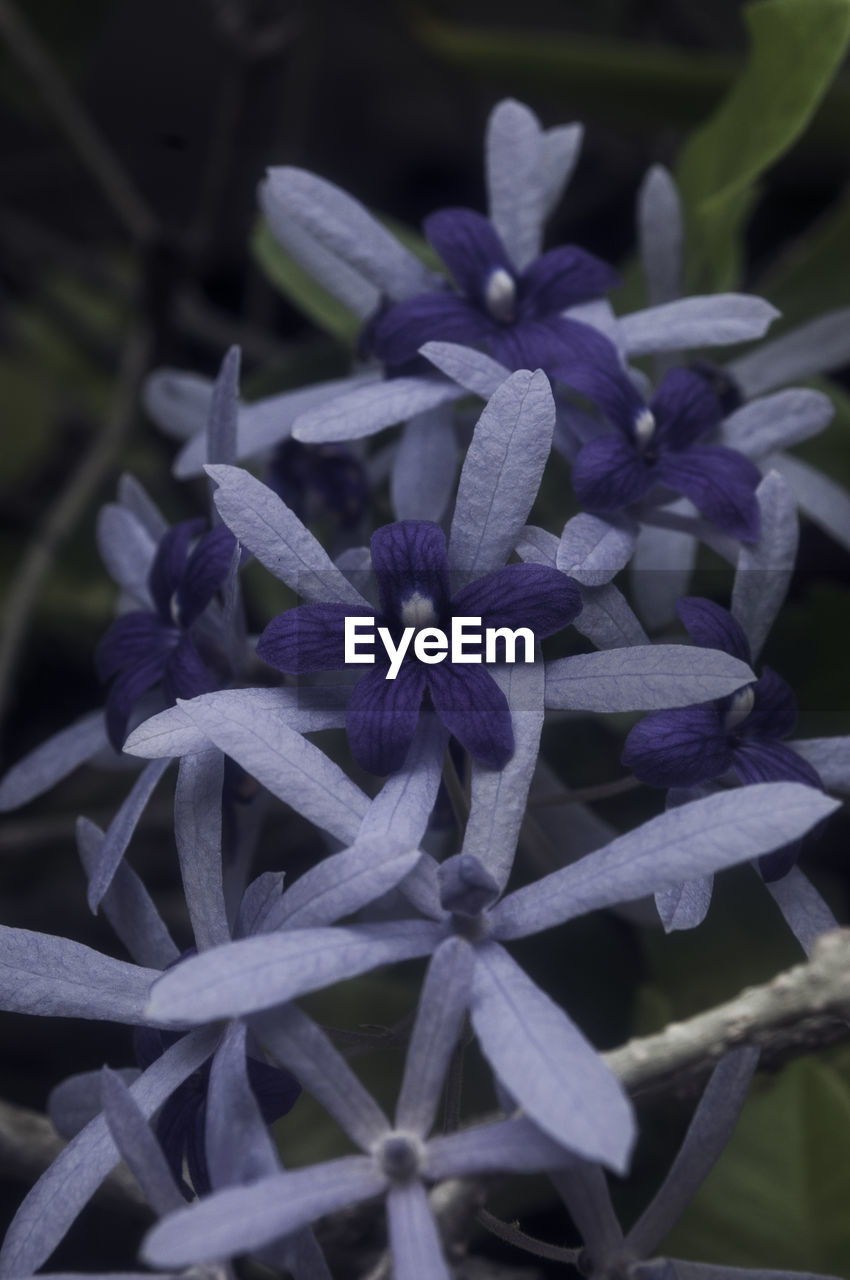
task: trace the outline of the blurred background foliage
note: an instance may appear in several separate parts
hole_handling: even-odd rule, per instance
[[[230,343],[241,342],[248,397],[346,371],[357,324],[283,254],[256,216],[255,188],[267,164],[303,164],[351,191],[421,250],[420,219],[443,204],[483,205],[482,135],[489,110],[503,95],[522,97],[548,126],[581,119],[587,131],[579,169],[549,228],[549,243],[576,242],[622,266],[626,282],[616,304],[640,306],[642,285],[633,263],[635,194],[648,165],[660,161],[678,173],[687,205],[689,283],[694,290],[741,288],[762,292],[784,312],[774,332],[850,302],[850,75],[844,66],[850,29],[850,0],[712,0],[523,0],[74,0],[0,0],[0,444],[0,586],[5,598],[0,645],[2,766],[101,700],[90,653],[111,619],[115,595],[94,551],[94,516],[123,468],[140,477],[172,520],[193,513],[204,489],[178,486],[169,476],[174,447],[146,422],[137,397],[143,372],[164,363],[212,374]],[[835,1050],[787,1069],[755,1092],[731,1148],[668,1246],[680,1254],[728,1263],[820,1268],[850,1277],[847,1053]],[[775,909],[748,871],[724,876],[706,924],[695,934],[668,937],[619,916],[579,923],[517,947],[518,957],[603,1048],[703,1008],[799,958]],[[3,922],[62,933],[115,951],[107,926],[88,915],[72,835],[77,812],[105,823],[127,780],[82,770],[48,797],[0,823]],[[807,525],[791,597],[765,656],[798,690],[803,734],[849,732],[847,552]],[[5,1015],[1,1095],[42,1109],[49,1088],[72,1071],[131,1062],[127,1032]],[[416,966],[354,982],[305,1002],[325,1023],[345,1029],[404,1018],[415,1001]],[[563,781],[579,786],[617,777],[625,718],[548,729],[546,754]],[[614,1190],[625,1217],[638,1213],[682,1136],[692,1098],[642,1107],[644,1133],[632,1177]],[[170,845],[167,785],[134,840],[132,854],[183,944],[189,942]],[[134,1231],[92,1209],[56,1259],[64,1267],[130,1265]],[[850,486],[850,395],[846,370],[820,383],[836,401],[835,424],[798,452]],[[543,1179],[499,1187],[494,1210],[555,1242],[569,1233]],[[806,866],[840,917],[848,919],[847,822],[839,818],[806,855]],[[322,853],[305,823],[272,806],[259,869],[282,864],[291,878]],[[305,1099],[279,1127],[283,1152],[296,1165],[342,1150],[342,1140]],[[398,1076],[398,1049],[359,1054],[357,1067],[388,1103]],[[659,795],[638,793],[599,805],[601,814],[623,828],[658,811]],[[540,518],[556,530],[571,511],[565,471],[554,468],[541,496]],[[462,1096],[469,1115],[493,1105],[485,1070],[471,1053]],[[249,589],[258,624],[279,599],[259,573]],[[521,1266],[517,1251],[485,1240],[479,1246]],[[723,590],[709,559],[701,590]],[[349,1275],[345,1239],[338,1250],[339,1276]],[[9,1181],[7,1209],[18,1203],[22,1187]]]

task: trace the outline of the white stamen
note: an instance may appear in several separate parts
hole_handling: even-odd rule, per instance
[[[401,606],[401,621],[404,627],[411,626],[421,628],[434,625],[437,621],[437,616],[432,598],[415,591]]]
[[[728,710],[724,719],[724,731],[728,733],[739,725],[752,711],[754,703],[754,685],[748,685],[734,693]]]
[[[493,318],[503,323],[510,323],[514,320],[516,296],[516,287],[514,279],[505,268],[497,267],[490,273],[484,292],[484,297],[487,308]]]
[[[634,423],[634,431],[638,445],[644,447],[649,444],[655,434],[656,426],[656,422],[653,413],[646,407],[637,417]]]
[[[173,592],[169,602],[169,611],[171,619],[175,626],[179,627],[182,626],[177,595],[177,592]]]

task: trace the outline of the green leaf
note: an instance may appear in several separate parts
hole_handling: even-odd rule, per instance
[[[300,266],[272,235],[265,220],[260,219],[255,226],[251,241],[251,250],[256,261],[273,285],[283,293],[295,307],[301,311],[321,329],[346,345],[354,346],[360,327],[360,319],[334,297]]]
[[[814,1270],[850,1278],[850,1216],[847,1211],[846,1155],[850,1145],[850,1091],[836,1071],[821,1061],[806,1057],[787,1067],[779,1077],[757,1085],[747,1102],[729,1145],[697,1197],[659,1250],[662,1254],[728,1265]]]
[[[698,287],[728,288],[735,283],[738,264],[740,232],[755,195],[756,179],[791,147],[811,120],[841,63],[850,37],[850,0],[760,0],[744,10],[753,48],[746,68],[716,112],[692,138],[682,154],[678,176],[690,225],[692,283]]]

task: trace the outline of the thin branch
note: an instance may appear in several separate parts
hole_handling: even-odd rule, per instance
[[[610,782],[568,791],[563,791],[529,798],[529,808],[565,806],[578,803],[589,803],[627,793],[638,788],[642,784],[633,774]]]
[[[28,633],[33,610],[42,586],[58,551],[73,531],[110,469],[116,464],[134,416],[140,383],[148,365],[151,340],[146,331],[134,330],[126,339],[112,406],[101,431],[34,537],[19,566],[11,585],[4,608],[4,624],[0,638],[0,723],[6,711],[14,678]]]
[[[760,1067],[776,1069],[787,1059],[850,1037],[850,928],[827,932],[816,940],[810,960],[784,972],[763,985],[747,988],[734,999],[682,1022],[672,1023],[659,1033],[634,1039],[617,1049],[601,1055],[630,1094],[639,1095],[669,1091],[701,1080],[727,1050],[745,1045],[761,1047]]]
[[[481,1208],[476,1216],[476,1220],[490,1232],[500,1239],[515,1246],[532,1255],[569,1264],[576,1264],[582,1250],[552,1245],[524,1232],[516,1225],[508,1223]]]
[[[47,49],[11,0],[0,0],[0,35],[17,61],[35,84],[47,108],[119,219],[133,239],[140,243],[147,243],[155,237],[157,230],[156,219],[67,81]]]

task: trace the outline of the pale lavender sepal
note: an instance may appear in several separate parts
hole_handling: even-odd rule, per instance
[[[504,566],[534,503],[551,446],[555,409],[548,377],[540,370],[534,373],[523,370],[514,373],[491,397],[476,426],[460,478],[448,549],[449,561],[460,585]]]
[[[99,1115],[64,1149],[24,1199],[6,1236],[0,1256],[0,1276],[11,1279],[34,1274],[50,1256],[88,1200],[109,1172],[120,1159],[103,1116]],[[219,1033],[216,1029],[204,1028],[182,1038],[163,1053],[131,1087],[132,1095],[146,1117],[150,1117],[162,1104],[206,1059],[212,1051]]]
[[[583,608],[573,624],[576,630],[590,640],[598,650],[626,648],[638,645],[649,645],[650,641],[639,620],[623,595],[612,582],[600,587],[585,587],[581,589]]]
[[[320,1027],[294,1005],[273,1014],[252,1019],[252,1028],[279,1064],[292,1072],[359,1146],[368,1151],[391,1127],[388,1119]]]
[[[302,733],[344,727],[345,710],[351,686],[323,686],[307,688],[281,687],[221,691],[192,700],[194,706],[206,705],[204,699],[224,697],[224,708],[236,702],[246,702],[261,715],[269,714]],[[173,706],[147,719],[130,734],[124,745],[125,754],[146,758],[179,757],[203,750],[210,745],[207,735],[182,706]]]
[[[380,293],[395,301],[431,291],[434,285],[434,275],[355,199],[333,184],[307,171],[292,167],[271,168],[261,190],[261,202],[272,229],[276,231],[282,220],[292,219],[315,240],[377,288]]]
[[[53,1089],[48,1097],[46,1108],[47,1115],[60,1135],[67,1140],[72,1139],[101,1112],[101,1070],[92,1070],[70,1076]],[[142,1074],[137,1068],[119,1069],[116,1073],[129,1088]]]
[[[670,1259],[675,1275],[675,1280],[840,1280],[838,1276],[810,1272],[754,1268],[742,1268],[674,1259]]]
[[[212,379],[171,367],[165,366],[150,372],[143,385],[142,394],[144,409],[161,431],[176,440],[187,441],[198,435],[204,436],[212,400],[213,388]]]
[[[681,203],[675,182],[669,172],[661,165],[653,165],[645,176],[638,194],[638,233],[641,261],[646,279],[648,299],[651,308],[670,302],[679,297],[682,291],[682,276],[684,233]]]
[[[789,742],[788,746],[810,763],[817,770],[827,790],[850,795],[850,736],[837,736],[832,738],[798,739]]]
[[[772,454],[764,462],[764,469],[776,469],[788,483],[801,510],[819,527],[841,544],[846,550],[850,550],[850,495],[837,483],[797,457],[785,454]]]
[[[108,747],[103,710],[98,710],[87,714],[48,739],[26,755],[8,770],[0,782],[0,812],[8,812],[22,806],[47,791],[79,767]]]
[[[442,919],[444,914],[440,901],[440,890],[438,876],[438,863],[430,854],[424,853],[412,870],[399,886],[401,893],[422,915],[437,920]]]
[[[633,900],[760,856],[799,838],[840,805],[812,787],[797,783],[760,783],[702,798],[663,813],[579,861],[513,893],[495,906],[491,913],[494,935],[504,941],[536,933],[593,910]]]
[[[552,709],[604,712],[663,709],[684,706],[726,696],[755,678],[747,664],[721,651],[682,645],[642,645],[623,649],[612,649],[560,659],[546,664],[546,707]]]
[[[432,341],[421,346],[420,352],[433,366],[464,389],[488,401],[501,384],[510,377],[510,370],[491,357],[470,347],[448,342]]]
[[[240,1016],[279,1005],[306,993],[384,965],[430,953],[441,938],[440,927],[430,922],[406,921],[330,928],[294,929],[243,939],[190,958],[160,977],[151,990],[145,1017],[154,1024],[195,1025],[211,1019]]]
[[[90,909],[95,913],[102,898],[108,889],[128,847],[140,819],[155,789],[170,763],[169,759],[151,761],[145,766],[106,830],[99,852],[97,861],[89,880],[87,898]]]
[[[616,1255],[623,1243],[623,1233],[612,1204],[605,1173],[597,1163],[583,1161],[576,1161],[567,1168],[550,1175],[592,1257],[598,1261]]]
[[[134,602],[139,607],[153,608],[148,585],[148,577],[158,545],[150,532],[127,507],[117,504],[106,504],[98,513],[96,531],[99,554],[110,576]]]
[[[451,1274],[444,1258],[439,1233],[429,1206],[427,1191],[419,1180],[403,1185],[390,1185],[386,1200],[389,1241],[392,1255],[394,1280],[451,1280]]]
[[[787,593],[796,560],[799,532],[794,499],[787,482],[776,472],[771,471],[762,480],[756,492],[760,513],[760,535],[757,544],[741,544],[732,592],[731,613],[741,626],[749,642],[753,663],[757,660]]]
[[[544,130],[541,139],[541,159],[543,190],[543,218],[548,217],[560,201],[578,161],[585,129],[577,122]]]
[[[117,488],[118,503],[129,511],[149,534],[156,546],[168,529],[169,525],[159,508],[139,481],[130,473],[124,471],[119,478]]]
[[[255,1251],[293,1232],[321,1216],[379,1194],[387,1184],[369,1157],[350,1156],[331,1162],[262,1179],[247,1187],[230,1187],[168,1216],[150,1231],[142,1244],[141,1257],[154,1267],[187,1267]]]
[[[662,1185],[642,1214],[626,1235],[625,1241],[638,1257],[648,1257],[656,1250],[695,1196],[732,1136],[759,1060],[759,1048],[746,1046],[727,1053],[716,1066],[695,1110],[686,1135]]]
[[[378,382],[344,393],[299,415],[292,427],[292,436],[301,442],[313,444],[330,443],[362,438],[444,404],[449,404],[463,397],[464,389],[444,378],[430,375],[402,376]]]
[[[0,1007],[7,1011],[42,1016],[74,1017],[122,1022],[135,1026],[144,1022],[143,1014],[152,985],[160,975],[158,971],[115,959],[67,938],[0,925],[3,965],[0,971]]]
[[[686,297],[634,312],[619,319],[626,351],[630,358],[662,351],[682,351],[704,347],[734,344],[762,337],[771,323],[780,313],[768,302],[753,295],[723,293],[714,295]]]
[[[249,1082],[246,1057],[246,1028],[244,1023],[234,1021],[228,1027],[212,1059],[207,1096],[205,1136],[205,1151],[211,1186],[215,1190],[247,1183],[279,1173],[281,1167],[274,1141],[264,1120]]]
[[[280,903],[286,873],[270,871],[262,873],[247,886],[241,899],[233,932],[234,939],[246,937],[264,931],[264,922]]]
[[[318,384],[281,393],[240,407],[238,420],[235,455],[238,460],[254,457],[274,448],[290,437],[294,420],[310,409],[376,381],[379,376],[377,372],[370,371],[349,377],[329,380]],[[208,457],[205,431],[201,431],[186,444],[175,460],[173,471],[176,478],[188,478],[202,473],[204,465],[213,460]]]
[[[365,602],[360,594],[336,568],[324,549],[298,518],[274,492],[244,470],[236,467],[212,466],[205,470],[219,486],[215,495],[216,506],[222,518],[242,545],[252,552],[265,567],[308,601],[331,602],[362,606]]]
[[[767,887],[792,932],[807,955],[810,955],[815,941],[822,933],[838,928],[839,924],[824,899],[798,866],[794,866],[780,879],[768,881]]]
[[[514,753],[502,770],[494,770],[471,762],[471,805],[465,831],[462,852],[476,857],[493,877],[501,888],[506,884],[513,864],[520,829],[525,813],[527,797],[536,766],[544,717],[544,693],[547,678],[544,664],[538,659],[535,663],[508,665],[492,668],[490,674],[505,694],[510,708],[514,735]]]
[[[239,414],[239,383],[241,360],[241,352],[239,346],[232,346],[226,354],[214,383],[209,415],[206,426],[206,460],[211,463],[230,465],[235,463],[237,455],[237,429]]]
[[[349,849],[327,857],[302,875],[263,917],[263,932],[283,928],[313,928],[328,925],[363,908],[393,888],[409,873],[420,857],[418,849],[406,847],[402,840],[385,835],[360,837]]]
[[[403,427],[391,479],[391,502],[397,520],[413,519],[439,522],[443,517],[454,489],[458,460],[458,449],[454,430],[452,409],[447,405],[442,405],[411,418]]]
[[[555,561],[556,567],[583,586],[598,587],[608,583],[629,561],[634,549],[637,530],[630,526],[614,524],[600,517],[582,512],[567,521],[561,536]]]
[[[203,950],[229,941],[230,935],[225,904],[222,871],[222,790],[224,774],[224,755],[216,747],[181,757],[175,794],[174,825],[178,856],[186,903],[197,948]]]
[[[103,1112],[112,1138],[121,1157],[135,1177],[148,1202],[158,1215],[164,1215],[183,1206],[186,1202],[176,1184],[162,1149],[152,1131],[147,1119],[127,1086],[118,1074],[104,1066],[100,1075]]]
[[[842,308],[827,313],[788,332],[729,363],[727,370],[747,399],[783,386],[840,368],[850,359],[850,308]]]
[[[439,946],[431,960],[421,992],[416,1019],[408,1047],[405,1068],[396,1111],[396,1128],[413,1132],[423,1138],[427,1136],[433,1124],[449,1062],[462,1028],[471,992],[475,956],[470,944],[458,937],[450,937]]]
[[[358,834],[358,839],[391,839],[410,849],[417,848],[425,833],[438,793],[448,735],[440,720],[434,715],[421,715],[405,761],[405,768],[389,777],[369,805]]]
[[[809,388],[791,388],[752,400],[733,412],[721,425],[718,442],[751,458],[758,459],[775,450],[790,447],[812,437],[825,428],[834,416],[835,408],[830,398],[823,393]]]
[[[637,612],[646,626],[653,629],[669,625],[675,618],[675,600],[687,593],[691,575],[695,566],[698,547],[697,538],[690,532],[643,525],[637,538],[630,567],[630,578]],[[684,507],[693,511],[689,503],[681,503],[670,508],[675,514]]]
[[[179,953],[169,931],[141,880],[126,862],[122,862],[101,902],[101,908],[110,925],[136,964],[153,969],[164,969],[176,960]],[[77,821],[76,832],[78,850],[87,878],[97,864],[104,836],[103,831],[87,818],[81,816]]]
[[[426,1160],[426,1175],[440,1179],[475,1174],[514,1172],[528,1173],[555,1170],[572,1163],[575,1159],[565,1148],[544,1133],[528,1119],[517,1116],[508,1119],[461,1130],[455,1133],[434,1137],[428,1144]]]
[[[284,721],[260,700],[239,697],[243,691],[231,690],[179,703],[212,743],[237,762],[273,794],[320,827],[341,840],[351,843],[357,838],[360,823],[369,807],[367,797],[328,756]]]
[[[601,1162],[621,1173],[626,1170],[636,1131],[631,1107],[618,1081],[567,1015],[526,976],[502,947],[490,942],[477,949],[471,1011],[471,1018],[483,1052],[495,1072],[526,1113],[544,1132],[571,1152]]]
[[[512,99],[499,102],[489,116],[485,140],[485,160],[489,216],[513,265],[521,273],[541,252],[544,212],[544,186],[542,178],[541,131],[538,119],[528,107]]]
[[[515,550],[522,560],[529,563],[541,564],[554,568],[556,564],[557,553],[561,542],[557,536],[537,526],[526,525],[519,535],[516,543]]]
[[[697,877],[670,888],[662,890],[655,894],[655,904],[666,933],[696,928],[705,919],[710,905],[713,888],[713,875]]]

